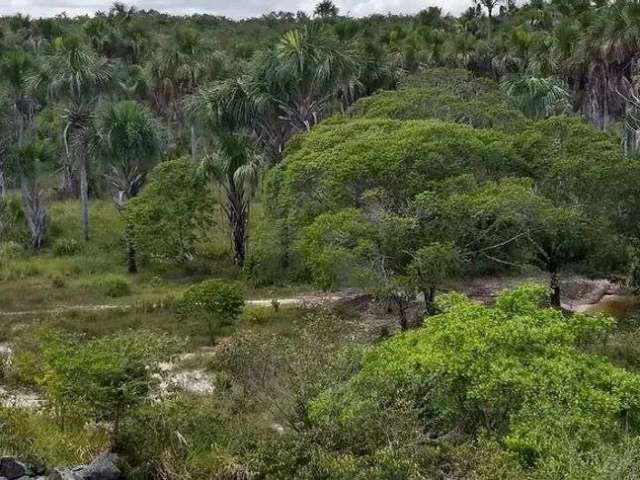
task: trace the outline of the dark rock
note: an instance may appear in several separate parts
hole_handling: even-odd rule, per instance
[[[28,469],[26,465],[12,457],[2,457],[0,460],[0,477],[5,477],[9,480],[15,480],[19,478],[27,475]]]
[[[117,480],[121,478],[122,474],[120,470],[117,466],[118,456],[108,451],[104,451],[90,463],[87,467],[83,468],[80,473],[83,480]]]
[[[47,480],[85,480],[78,473],[68,469],[55,469],[48,475]]]

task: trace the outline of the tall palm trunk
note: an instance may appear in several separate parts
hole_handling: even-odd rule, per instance
[[[243,195],[232,189],[229,196],[227,210],[228,218],[231,229],[233,252],[233,260],[235,265],[242,267],[244,263],[246,255],[247,227],[247,216],[245,206],[242,200]]]
[[[79,162],[80,180],[80,197],[82,221],[83,234],[85,241],[90,241],[89,208],[88,183],[87,161],[83,151]]]

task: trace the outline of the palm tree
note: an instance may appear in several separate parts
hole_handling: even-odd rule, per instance
[[[248,67],[244,75],[234,79],[207,85],[197,91],[190,103],[200,102],[203,109],[213,112],[223,107],[225,117],[237,115],[233,120],[235,124],[252,129],[257,143],[274,163],[279,161],[287,141],[293,134],[308,131],[335,108],[346,105],[354,101],[363,89],[359,79],[361,68],[355,54],[338,43],[334,37],[321,27],[309,25],[302,30],[293,30],[284,35],[274,49],[258,55]]]
[[[230,226],[234,265],[242,266],[245,262],[248,239],[248,228],[251,202],[255,194],[261,170],[261,159],[252,150],[246,137],[242,134],[229,132],[221,136],[218,151],[204,159],[203,164],[205,172],[210,176],[223,192],[224,199],[221,205]]]
[[[202,164],[206,173],[219,186],[225,198],[221,203],[230,228],[234,263],[239,266],[243,265],[246,255],[251,201],[254,197],[263,162],[260,156],[256,155],[250,145],[247,133],[243,126],[248,124],[255,112],[252,108],[256,105],[249,99],[243,84],[235,79],[223,82],[218,82],[197,92],[188,98],[185,107],[192,119],[206,125],[217,134],[217,147],[214,153],[205,157]]]
[[[129,199],[137,195],[149,169],[162,150],[163,140],[160,127],[147,108],[135,101],[123,101],[118,103],[108,103],[98,108],[95,120],[92,142],[92,151],[97,158],[107,163],[108,172],[106,176],[115,191],[114,199],[119,210],[125,209]],[[126,231],[128,271],[135,274],[137,270],[135,247],[131,239],[132,225],[127,225]]]
[[[111,66],[107,60],[96,56],[85,50],[77,38],[70,37],[55,39],[53,53],[48,57],[44,71],[33,79],[33,86],[46,85],[50,96],[54,98],[59,97],[66,100],[64,139],[67,158],[78,166],[80,177],[80,193],[83,235],[87,242],[90,238],[88,184],[88,146],[90,127],[98,98],[110,80],[112,71]]]
[[[492,35],[493,12],[496,7],[504,1],[502,0],[475,0],[476,5],[484,7],[487,11],[488,16],[487,19],[487,36],[490,40]]]
[[[92,139],[92,153],[99,159],[107,163],[108,172],[107,177],[115,191],[114,199],[117,205],[123,208],[126,204],[127,200],[136,196],[153,162],[162,151],[163,140],[160,126],[151,113],[145,106],[135,101],[124,101],[117,103],[106,103],[98,108],[95,118]]]
[[[507,78],[501,82],[501,86],[505,92],[524,113],[531,118],[536,119],[542,119],[550,116],[556,114],[566,113],[569,109],[570,103],[569,104],[570,96],[566,88],[556,79],[552,77],[540,77],[532,75],[514,75]]]

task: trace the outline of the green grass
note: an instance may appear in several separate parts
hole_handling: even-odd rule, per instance
[[[123,218],[110,200],[94,200],[90,203],[91,241],[83,241],[80,220],[80,207],[76,200],[53,202],[50,207],[52,222],[48,245],[39,252],[25,251],[0,260],[0,311],[24,311],[53,309],[64,306],[91,305],[129,305],[139,303],[152,303],[167,297],[177,297],[191,284],[205,279],[218,278],[232,280],[243,280],[242,272],[232,264],[229,240],[223,217],[216,211],[215,224],[198,245],[198,259],[186,265],[152,262],[140,264],[140,274],[127,275],[124,259]],[[279,298],[293,296],[312,289],[306,285],[283,286],[271,288],[254,288],[247,285],[247,298]],[[116,295],[103,285],[105,277],[111,278],[124,277],[129,284],[128,292]],[[260,205],[256,204],[252,214],[255,221],[262,215]]]

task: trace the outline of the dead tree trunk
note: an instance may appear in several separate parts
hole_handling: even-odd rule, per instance
[[[30,187],[28,178],[23,174],[21,177],[21,186],[22,204],[26,222],[30,235],[31,248],[38,249],[44,246],[49,218],[42,204],[41,193],[36,182]]]

